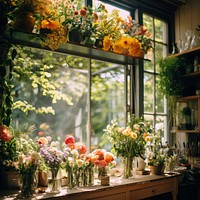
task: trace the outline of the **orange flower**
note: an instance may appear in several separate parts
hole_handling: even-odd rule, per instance
[[[86,152],[86,146],[82,144],[77,143],[76,145],[75,143],[75,149],[77,149],[81,154],[85,154]]]
[[[103,42],[103,50],[108,51],[109,51],[112,45],[112,42],[108,36],[105,36]]]
[[[95,11],[93,14],[93,18],[95,21],[98,20],[98,15]]]
[[[87,10],[83,9],[80,10],[80,14],[83,18],[84,17],[87,15]]]
[[[113,47],[113,52],[118,53],[123,53],[123,49],[124,50],[121,44],[119,43],[121,42],[118,42],[114,43],[112,47]]]
[[[109,163],[113,161],[114,159],[114,155],[112,153],[108,152],[105,153],[105,158],[104,158],[107,163]]]
[[[61,23],[60,25],[59,21],[55,20],[43,20],[41,26],[41,28],[46,28],[52,30],[56,30],[60,28],[61,27]]]
[[[48,142],[47,138],[43,137],[41,137],[36,141],[41,145],[47,145],[48,143]]]
[[[93,151],[93,155],[94,154],[98,156],[98,160],[103,160],[104,158],[104,151],[100,149],[96,149]]]

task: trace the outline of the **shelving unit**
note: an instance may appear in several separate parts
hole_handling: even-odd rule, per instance
[[[182,78],[185,83],[186,87],[185,92],[186,96],[181,97],[176,99],[176,108],[177,106],[176,113],[177,111],[176,118],[176,124],[177,128],[176,133],[182,132],[191,133],[200,133],[200,95],[196,95],[196,89],[199,89],[198,87],[198,83],[200,76],[200,71],[196,71],[196,72],[187,73],[182,75]],[[173,56],[181,57],[183,56],[188,59],[192,63],[193,63],[196,56],[200,56],[200,46],[196,47],[196,48],[176,54],[172,55]],[[189,122],[185,122],[185,127],[183,124],[183,117],[187,118],[191,121]],[[188,109],[188,113],[183,114],[186,109],[187,107]]]

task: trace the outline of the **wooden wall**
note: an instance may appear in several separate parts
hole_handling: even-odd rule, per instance
[[[179,40],[183,40],[182,41],[186,40],[185,33],[188,30],[196,31],[195,30],[200,22],[200,0],[186,0],[186,4],[180,6],[177,10],[175,14],[175,40],[177,44]]]

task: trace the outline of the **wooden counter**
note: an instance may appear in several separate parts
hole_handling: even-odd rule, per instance
[[[110,186],[102,186],[97,182],[94,186],[88,187],[81,187],[71,190],[66,187],[62,187],[61,192],[56,194],[48,193],[40,193],[36,194],[33,198],[28,199],[49,199],[58,200],[56,199],[63,200],[99,200],[135,200],[142,199],[162,194],[167,193],[172,193],[173,200],[177,200],[178,188],[178,184],[179,174],[174,174],[172,175],[165,175],[161,176],[155,175],[136,175],[135,178],[129,179],[124,179],[120,177],[111,177],[110,182]],[[19,199],[19,191],[4,191],[0,191],[0,199],[4,199],[9,200]]]

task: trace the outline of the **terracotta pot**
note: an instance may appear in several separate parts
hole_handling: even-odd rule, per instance
[[[25,32],[31,33],[33,31],[35,23],[35,19],[32,12],[23,11],[23,12],[18,13],[15,19],[14,25],[15,29],[20,31]]]

